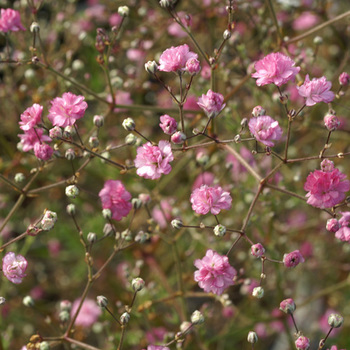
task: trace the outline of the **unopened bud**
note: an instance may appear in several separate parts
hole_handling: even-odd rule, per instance
[[[150,203],[151,199],[150,195],[146,193],[140,193],[142,194],[138,194],[140,195],[138,196],[140,200],[141,200],[143,204],[147,204]]]
[[[30,296],[25,296],[23,299],[23,304],[28,307],[33,307],[35,303],[34,302],[33,298]]]
[[[30,26],[30,31],[33,33],[38,33],[40,31],[40,27],[38,23],[36,22],[32,22],[32,24]]]
[[[241,137],[238,133],[234,138],[234,142],[236,143],[240,143],[241,141]]]
[[[131,202],[133,207],[135,210],[140,209],[142,205],[142,201],[138,198],[133,198]]]
[[[22,183],[25,179],[26,178],[24,174],[22,173],[16,173],[14,177],[14,181],[17,183]]]
[[[118,9],[118,13],[120,16],[127,17],[129,14],[129,7],[127,6],[120,6]]]
[[[284,300],[280,303],[280,305],[279,309],[285,313],[287,314],[291,314],[296,310],[296,306],[293,299],[289,298]]]
[[[283,96],[279,96],[279,98],[280,102],[284,105],[287,104],[288,100],[288,96],[286,95],[281,95]]]
[[[104,117],[100,115],[95,115],[93,118],[93,122],[96,127],[102,127],[104,124]]]
[[[97,240],[97,236],[96,233],[90,232],[89,232],[87,236],[87,241],[92,244],[93,242],[94,244]]]
[[[54,212],[49,210],[46,210],[42,219],[40,223],[41,227],[42,230],[47,231],[51,230],[54,226],[57,220],[57,213]]]
[[[188,332],[192,325],[190,322],[186,321],[182,322],[180,326],[180,330],[182,334],[186,334]]]
[[[201,324],[204,322],[204,317],[202,313],[199,311],[197,310],[193,312],[191,316],[191,320],[192,324],[196,325]]]
[[[155,74],[157,72],[158,68],[158,66],[156,62],[154,61],[149,61],[147,62],[146,62],[144,66],[146,71],[151,74]]]
[[[66,211],[68,215],[75,215],[76,211],[76,207],[75,204],[68,204],[66,207]]]
[[[159,3],[161,7],[166,8],[171,6],[171,0],[160,0]]]
[[[89,142],[90,147],[95,148],[97,148],[99,145],[99,141],[98,137],[94,136],[92,136],[90,137],[88,142]]]
[[[344,320],[342,316],[339,314],[338,314],[333,313],[328,316],[328,323],[330,327],[334,328],[338,328],[342,326]]]
[[[120,317],[120,321],[122,325],[124,325],[128,323],[130,319],[130,314],[126,312],[124,312]]]
[[[248,125],[248,119],[246,118],[244,118],[242,119],[240,124],[242,128],[246,128]]]
[[[50,138],[54,139],[61,138],[63,136],[62,131],[62,129],[58,126],[56,126],[54,127],[49,130],[49,134]]]
[[[39,350],[49,350],[50,348],[49,343],[45,341],[44,341],[40,343]]]
[[[145,243],[149,238],[149,233],[145,232],[141,230],[141,231],[138,232],[134,239],[136,243],[137,242],[141,244]]]
[[[263,288],[259,286],[260,287],[256,287],[253,289],[252,296],[256,298],[261,299],[264,295],[264,290]]]
[[[5,304],[6,303],[6,299],[4,297],[0,297],[0,306]]]
[[[171,142],[175,144],[182,144],[186,139],[186,135],[180,131],[178,131],[174,133],[171,137]]]
[[[316,45],[321,45],[323,42],[323,38],[320,36],[315,36],[313,40],[313,43]]]
[[[126,118],[122,123],[123,128],[128,131],[133,131],[135,128],[135,123],[133,119],[131,118]]]
[[[109,223],[106,223],[104,226],[103,231],[104,237],[111,236],[114,232],[113,226]]]
[[[251,253],[254,257],[259,258],[265,253],[265,250],[263,246],[259,243],[252,245],[251,248]]]
[[[231,32],[229,30],[225,30],[223,34],[223,38],[224,40],[228,40],[231,36]]]
[[[258,105],[259,106],[255,106],[252,111],[252,115],[255,117],[257,117],[261,116],[266,115],[266,111],[262,106]]]
[[[127,230],[122,231],[121,235],[122,239],[126,240],[127,241],[131,241],[132,239],[132,234],[130,230],[129,229],[125,229]]]
[[[102,214],[104,218],[105,219],[107,220],[112,218],[112,213],[110,209],[106,208],[102,210]]]
[[[69,312],[71,310],[72,304],[69,300],[62,300],[60,303],[60,309],[61,311],[65,311]]]
[[[225,235],[226,231],[226,227],[223,225],[219,224],[214,227],[214,234],[219,237],[223,237]]]
[[[99,295],[101,296],[97,296],[97,303],[99,307],[104,308],[108,305],[108,300],[105,296]]]
[[[128,134],[125,138],[125,143],[129,145],[135,145],[137,137],[136,136],[132,134]]]
[[[144,287],[145,285],[145,281],[141,278],[138,277],[138,278],[133,279],[131,284],[134,291],[137,292],[141,291]]]
[[[69,125],[65,127],[63,132],[63,136],[66,138],[68,138],[74,136],[76,133],[76,131],[74,127]]]
[[[181,220],[179,219],[175,219],[171,221],[171,226],[176,229],[181,229],[179,228],[183,227],[183,224]]]
[[[60,321],[64,323],[64,322],[68,322],[70,318],[70,313],[66,310],[64,310],[59,313],[59,317]]]
[[[70,148],[66,150],[65,154],[65,158],[68,160],[70,160],[70,161],[75,159],[75,153],[74,149]]]
[[[78,187],[74,185],[69,185],[71,186],[67,186],[65,190],[65,193],[67,197],[75,199],[73,198],[75,198],[79,195],[79,191]]]
[[[258,337],[256,333],[257,332],[251,331],[248,334],[247,341],[252,344],[254,344],[258,341]]]

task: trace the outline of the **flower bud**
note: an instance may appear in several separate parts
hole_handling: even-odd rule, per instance
[[[186,71],[191,75],[196,75],[200,72],[201,68],[200,63],[196,58],[192,58],[188,60],[187,59],[186,66]]]
[[[156,62],[154,61],[148,61],[144,66],[146,71],[151,74],[155,74],[157,72],[158,68],[158,66]]]
[[[252,296],[256,298],[261,299],[264,295],[264,289],[260,286],[258,287],[256,287],[253,289]]]
[[[334,233],[335,233],[339,230],[341,226],[338,220],[334,218],[327,220],[326,229],[331,232]]]
[[[214,234],[219,237],[223,237],[225,235],[226,231],[226,227],[223,225],[219,224],[214,227]]]
[[[76,208],[75,204],[69,204],[66,206],[66,210],[67,214],[72,216],[76,214]]]
[[[127,6],[120,6],[118,9],[118,14],[123,17],[127,17],[129,14],[129,7]]]
[[[49,210],[45,210],[44,216],[43,217],[40,223],[41,227],[42,230],[47,231],[51,230],[54,226],[57,220],[57,213],[53,212]]]
[[[299,263],[303,263],[305,261],[302,255],[299,250],[297,250],[287,254],[284,254],[283,261],[284,265],[289,268],[293,268],[297,266]]]
[[[112,225],[110,223],[106,223],[104,226],[103,231],[104,237],[106,237],[111,236],[114,232]]]
[[[64,323],[64,322],[68,322],[70,318],[70,313],[66,310],[64,310],[59,313],[59,317],[60,321]]]
[[[199,165],[203,166],[203,167],[207,165],[209,161],[209,157],[205,152],[201,151],[199,151],[196,155],[196,161]]]
[[[234,138],[234,142],[236,143],[240,143],[241,141],[241,135],[237,134]]]
[[[263,246],[259,243],[252,245],[251,248],[251,255],[252,255],[257,258],[260,258],[265,252],[265,250]]]
[[[335,167],[334,166],[334,162],[331,161],[327,159],[324,159],[321,163],[321,170],[325,172],[331,172],[333,171]]]
[[[280,310],[287,314],[291,314],[295,311],[296,307],[296,306],[293,299],[289,298],[284,300],[280,303]]]
[[[175,144],[182,144],[186,139],[186,135],[180,131],[178,131],[174,133],[171,137],[171,142]]]
[[[97,148],[99,145],[99,141],[98,137],[94,136],[92,136],[88,139],[90,140],[88,141],[91,148]]]
[[[225,30],[223,34],[223,38],[224,40],[228,40],[231,36],[231,32],[229,30]]]
[[[336,115],[331,114],[327,114],[324,118],[324,122],[325,126],[326,127],[328,131],[334,131],[339,127],[340,123],[340,122]]]
[[[132,134],[128,134],[125,138],[125,143],[129,145],[135,145],[137,138],[136,136]]]
[[[132,239],[132,234],[130,230],[128,229],[127,229],[121,232],[121,234],[122,239],[123,239],[127,241],[131,241]]]
[[[66,138],[68,138],[74,136],[76,133],[76,131],[74,127],[69,125],[65,127],[63,132],[63,136]]]
[[[144,205],[150,203],[151,199],[150,195],[146,193],[140,193],[138,197]]]
[[[193,312],[191,316],[191,320],[192,324],[197,325],[202,324],[204,321],[204,317],[202,313],[199,311],[197,310]]]
[[[45,341],[44,341],[40,343],[39,350],[49,350],[50,348],[49,343]]]
[[[104,219],[108,220],[111,219],[112,215],[112,213],[110,209],[107,208],[102,210],[102,214],[104,218]]]
[[[138,198],[133,198],[131,202],[133,207],[135,210],[140,209],[142,205],[142,201]]]
[[[316,45],[321,45],[323,42],[323,38],[320,36],[315,36],[313,40],[313,43]]]
[[[93,122],[96,127],[102,127],[104,124],[104,117],[100,115],[95,115],[93,118]]]
[[[248,125],[248,119],[246,118],[244,118],[242,119],[240,124],[242,128],[246,128]],[[258,107],[260,107],[259,105]],[[254,112],[254,109],[253,110]]]
[[[54,139],[61,138],[63,136],[62,131],[62,129],[58,126],[56,126],[54,127],[49,130],[49,134],[50,138]]]
[[[108,300],[105,296],[99,295],[101,296],[97,296],[97,303],[99,307],[104,308],[108,305]]]
[[[165,8],[170,7],[172,3],[171,0],[160,0],[159,3],[161,7]]]
[[[135,242],[142,244],[143,244],[149,239],[149,235],[148,233],[141,230],[142,231],[139,231],[135,237]]]
[[[342,73],[341,73],[339,77],[339,81],[340,85],[344,86],[348,86],[350,82],[350,77],[348,73],[344,72]]]
[[[183,224],[181,220],[179,219],[175,219],[171,221],[171,226],[175,229],[179,229],[184,226],[183,225]]]
[[[333,313],[328,316],[328,323],[330,327],[334,328],[338,328],[342,326],[344,320],[342,316],[339,314],[338,314]]]
[[[75,199],[73,198],[76,198],[79,194],[79,190],[77,186],[75,185],[69,185],[71,186],[67,186],[65,190],[65,193],[67,197]]]
[[[23,304],[28,307],[33,307],[35,303],[32,297],[30,296],[25,296],[23,299]]]
[[[6,299],[4,297],[0,297],[0,306],[5,304],[6,303]]]
[[[133,119],[131,118],[126,118],[122,123],[123,128],[128,131],[133,131],[135,128],[135,123]]]
[[[70,148],[66,150],[65,154],[65,158],[70,161],[75,159],[75,153],[74,149]]]
[[[305,350],[309,349],[310,345],[310,341],[307,337],[303,336],[299,336],[295,343],[297,350]]]
[[[60,309],[61,311],[65,311],[70,312],[72,305],[72,303],[68,300],[62,300],[60,303]]]
[[[95,243],[97,241],[97,237],[96,233],[90,232],[89,232],[87,236],[87,241],[91,244]]]
[[[266,111],[262,106],[258,105],[259,106],[255,106],[252,111],[252,115],[255,117],[257,117],[261,116],[266,115]]]
[[[24,174],[22,173],[16,173],[14,177],[14,181],[17,183],[22,183],[26,178]]]
[[[126,312],[124,312],[120,317],[120,321],[122,325],[124,325],[128,323],[130,319],[130,314]]]
[[[38,33],[40,31],[40,27],[38,23],[36,22],[32,22],[32,24],[30,26],[30,31],[33,33]]]
[[[145,285],[145,281],[141,278],[138,277],[138,278],[133,279],[131,284],[134,291],[137,292],[141,291],[144,287]]]
[[[257,332],[251,331],[248,333],[247,340],[248,342],[252,344],[254,344],[258,341],[258,337],[256,333]]]
[[[182,322],[180,326],[180,330],[182,334],[186,334],[189,330],[192,324],[190,322],[186,321]]]

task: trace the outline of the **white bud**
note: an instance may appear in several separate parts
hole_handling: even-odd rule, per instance
[[[30,31],[33,33],[38,33],[40,31],[40,27],[38,23],[36,22],[32,22],[32,24],[30,26]]]
[[[127,6],[120,6],[118,9],[118,14],[124,17],[127,17],[129,14],[129,7]]]
[[[131,284],[133,288],[134,291],[136,292],[140,291],[144,288],[145,284],[145,281],[141,278],[138,277],[138,278],[133,279]]]
[[[252,344],[256,343],[258,341],[258,337],[256,333],[257,332],[251,331],[248,334],[247,341]]]
[[[42,219],[40,223],[42,230],[47,231],[51,230],[54,226],[57,220],[57,213],[53,212],[49,210],[46,210]]]
[[[120,316],[120,321],[122,325],[124,325],[128,323],[130,319],[130,314],[126,312],[124,313]]]
[[[131,118],[128,118],[124,119],[124,120],[122,124],[123,128],[128,131],[133,131],[135,128],[135,123],[133,119]]]
[[[146,71],[151,74],[155,74],[157,72],[158,68],[158,66],[156,62],[154,61],[149,61],[147,62],[146,62],[144,66]]]
[[[192,324],[196,325],[200,324],[204,322],[204,317],[202,313],[199,311],[197,310],[193,312],[191,316],[191,320]]]
[[[223,225],[219,224],[214,227],[214,234],[217,236],[221,237],[225,235],[226,231],[226,227]]]
[[[253,296],[259,299],[261,299],[264,295],[264,290],[263,288],[259,286],[260,287],[256,287],[253,289],[252,296]]]
[[[79,195],[79,191],[78,187],[74,185],[69,185],[71,186],[67,186],[65,190],[65,193],[67,197],[75,199],[74,198]]]

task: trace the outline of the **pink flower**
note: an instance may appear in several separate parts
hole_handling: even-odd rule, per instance
[[[235,269],[229,264],[228,257],[219,255],[218,253],[210,249],[206,253],[202,260],[199,259],[195,260],[194,265],[199,269],[194,274],[194,280],[199,283],[199,287],[203,289],[206,292],[211,292],[220,296],[226,288],[234,284],[233,278],[238,274]]]
[[[75,325],[85,327],[90,327],[95,323],[102,312],[100,308],[95,301],[96,300],[89,299],[85,299],[80,310],[75,322]],[[77,310],[80,303],[80,299],[76,299],[78,300],[75,300],[72,306],[71,312],[71,316],[72,318],[75,314]]]
[[[50,107],[48,118],[53,125],[63,127],[69,126],[73,126],[77,120],[82,118],[88,106],[84,100],[84,96],[79,95],[79,96],[72,94],[74,93],[67,92],[62,95],[62,97],[57,97],[51,101],[51,109]]]
[[[232,199],[229,193],[224,191],[221,187],[210,187],[206,185],[203,185],[199,188],[197,188],[192,192],[190,200],[192,204],[192,209],[198,214],[206,215],[210,211],[214,215],[219,214],[222,209],[227,210],[231,208]]]
[[[153,219],[157,222],[160,228],[162,229],[166,228],[168,224],[171,220],[173,216],[172,215],[173,204],[171,200],[164,199],[160,201],[160,205],[159,206],[155,206],[152,211],[152,215]]]
[[[172,134],[171,138],[171,142],[175,144],[182,144],[186,139],[186,135],[180,131],[178,131],[173,134]]]
[[[45,142],[51,142],[51,138],[48,136],[43,134],[43,129],[37,128],[32,128],[27,131],[23,134],[19,134],[18,136],[21,140],[20,143],[22,144],[22,148],[24,152],[27,152],[33,149],[36,143]]]
[[[330,159],[324,159],[321,163],[321,170],[325,172],[331,172],[335,169],[334,164],[334,162],[329,160]]]
[[[309,191],[306,195],[308,198],[307,203],[317,208],[321,209],[334,207],[337,204],[344,200],[346,196],[345,193],[350,190],[350,181],[346,180],[346,175],[342,173],[336,168],[333,169],[335,170],[326,172],[321,170],[316,170],[309,174],[304,185],[304,190]]]
[[[112,213],[112,218],[115,220],[120,221],[122,218],[127,216],[132,208],[132,205],[130,201],[132,197],[131,195],[125,188],[121,181],[117,180],[107,180],[104,184],[103,189],[99,192],[99,196],[101,200],[103,209],[110,209]]]
[[[295,343],[297,350],[305,350],[309,349],[310,345],[310,341],[307,337],[303,336],[299,336]]]
[[[213,92],[213,91],[209,89],[206,95],[203,94],[198,100],[198,106],[201,107],[208,117],[208,118],[212,118],[216,116],[223,110],[226,105],[224,102],[224,98],[222,94]]]
[[[1,32],[6,33],[9,31],[17,31],[21,30],[25,31],[26,30],[21,23],[20,13],[17,11],[9,8],[7,9],[1,9],[0,26],[0,30]]]
[[[350,77],[348,73],[344,72],[342,73],[341,73],[339,77],[339,81],[340,85],[345,86],[349,85],[350,81]]]
[[[213,173],[209,172],[206,171],[198,175],[194,182],[192,186],[192,191],[193,191],[203,185],[211,186],[213,184],[215,177],[215,176]]]
[[[330,90],[332,86],[331,82],[326,80],[324,76],[320,78],[313,78],[310,82],[309,75],[306,75],[305,79],[304,84],[298,87],[297,86],[299,95],[306,98],[306,103],[305,101],[306,106],[312,106],[319,102],[323,102],[327,103],[332,102],[335,96],[334,93]]]
[[[333,233],[336,233],[341,227],[338,220],[334,218],[327,220],[326,227],[327,230]]]
[[[340,227],[336,232],[335,237],[342,241],[345,241],[350,242],[350,212],[340,212],[340,213],[342,216],[339,221],[338,223]]]
[[[289,268],[293,268],[297,266],[299,263],[303,263],[305,261],[299,250],[296,250],[292,252],[287,254],[284,254],[283,261],[284,265]]]
[[[186,63],[186,71],[191,75],[195,75],[199,73],[201,69],[200,62],[195,58],[190,58]]]
[[[261,245],[263,244],[258,243],[251,246],[251,253],[254,257],[259,258],[265,253],[265,250],[263,246]]]
[[[147,350],[170,350],[169,348],[164,346],[158,345],[148,345]]]
[[[291,314],[295,311],[296,307],[296,306],[293,299],[289,298],[284,300],[280,303],[280,307],[279,309],[287,314]]]
[[[256,84],[259,86],[270,84],[272,83],[278,86],[285,84],[290,80],[294,81],[295,77],[298,73],[300,71],[300,67],[294,67],[295,63],[291,58],[282,54],[277,52],[278,53],[272,53],[266,56],[262,59],[256,62],[254,66],[256,70],[256,73],[252,74],[252,78],[258,78]]]
[[[315,26],[320,20],[320,18],[316,15],[308,11],[306,11],[304,12],[294,20],[292,26],[294,30],[306,30],[310,28]]]
[[[155,327],[145,333],[146,337],[148,343],[161,342],[163,342],[164,338],[167,333],[167,332],[166,328],[162,327]]]
[[[21,255],[16,255],[12,252],[9,252],[3,257],[2,262],[3,262],[2,266],[2,270],[6,278],[13,283],[17,284],[21,283],[23,278],[26,276],[25,272],[27,268],[27,260]]]
[[[37,158],[42,160],[46,161],[50,159],[53,153],[53,148],[46,144],[37,142],[34,146],[34,153]]]
[[[156,179],[160,178],[162,174],[169,174],[172,168],[169,163],[174,159],[171,149],[171,145],[168,141],[160,140],[158,146],[154,146],[149,142],[142,146],[137,149],[137,155],[134,163],[137,169],[136,173],[141,176],[147,179]]]
[[[160,71],[171,72],[180,72],[186,70],[186,64],[188,60],[193,58],[197,59],[198,55],[193,52],[189,51],[189,46],[185,44],[180,46],[170,48],[165,50],[161,55],[159,59],[160,64],[158,68]]]
[[[21,120],[19,123],[21,129],[25,131],[27,131],[35,126],[40,123],[42,114],[43,108],[41,105],[37,104],[32,104],[34,105],[30,107],[25,110],[21,115]]]
[[[283,132],[278,122],[269,116],[261,116],[259,117],[254,117],[250,119],[248,124],[250,132],[255,138],[258,141],[269,147],[275,146],[272,140],[279,140],[281,137]]]
[[[133,103],[133,99],[132,101],[130,92],[124,91],[116,91],[115,94],[115,103],[119,105],[132,105]],[[117,113],[120,112],[126,111],[126,109],[124,108],[115,108],[113,111]],[[107,101],[111,103],[112,101],[112,96],[110,95],[108,95],[106,99]]]
[[[324,118],[324,123],[326,127],[329,131],[334,131],[340,126],[340,122],[336,115],[331,114],[327,114]]]
[[[165,134],[170,135],[174,133],[177,129],[177,123],[175,119],[166,114],[160,117],[160,121],[161,123],[159,125]]]

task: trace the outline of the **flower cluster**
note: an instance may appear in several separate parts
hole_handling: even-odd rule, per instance
[[[199,269],[194,274],[194,279],[199,283],[199,287],[203,289],[206,292],[211,292],[220,296],[226,288],[234,284],[233,278],[238,274],[235,269],[230,265],[227,256],[222,256],[213,250],[209,249],[206,254],[201,260],[199,259],[195,260],[194,265]]]
[[[335,233],[335,237],[342,241],[345,241],[350,242],[350,213],[349,211],[347,212],[341,212],[339,213],[343,216],[338,220],[334,218],[328,220],[327,222],[326,229],[331,232]]]

